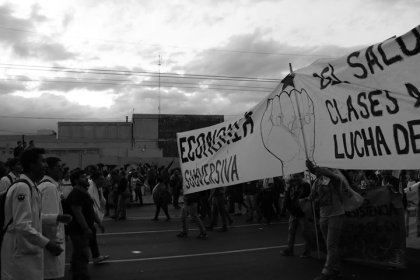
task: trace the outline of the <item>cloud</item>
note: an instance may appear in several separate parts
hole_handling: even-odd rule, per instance
[[[47,21],[48,19],[44,14],[43,16],[40,12],[41,10],[41,6],[37,3],[36,3],[31,6],[31,10],[30,19],[33,21],[38,23]]]
[[[254,77],[281,79],[285,73],[289,72],[289,63],[292,63],[295,70],[308,65],[321,57],[336,57],[347,53],[355,48],[345,48],[333,45],[321,46],[296,46],[278,42],[271,39],[265,39],[264,32],[259,29],[252,33],[232,36],[226,44],[220,49],[229,50],[240,50],[235,52],[212,50],[204,51],[200,53],[197,59],[185,67],[188,73],[211,73],[215,75]]]
[[[39,98],[24,98],[19,96],[7,95],[0,95],[0,110],[1,114],[0,123],[0,128],[6,128],[9,132],[28,133],[34,133],[40,129],[52,129],[57,131],[57,121],[124,121],[124,112],[118,111],[116,107],[108,108],[103,107],[99,108],[95,108],[90,106],[82,105],[70,101],[63,96],[45,93]],[[0,131],[0,133],[7,133],[7,131]]]
[[[183,82],[206,85],[211,89],[184,89],[180,86],[178,96],[185,95],[179,100],[171,100],[171,104],[164,104],[171,113],[181,112],[198,113],[202,112],[216,114],[241,114],[255,105],[274,89],[278,82],[240,81],[241,77],[272,79],[281,80],[289,71],[289,61],[293,66],[294,70],[307,66],[321,57],[326,56],[339,57],[363,46],[347,48],[332,45],[322,46],[295,46],[265,38],[264,30],[257,30],[252,33],[232,36],[226,44],[220,48],[227,50],[240,50],[236,52],[213,50],[207,50],[199,53],[197,59],[184,66],[185,73],[207,74],[236,77],[232,80],[202,79],[182,79]],[[165,103],[169,100],[165,98]]]
[[[8,44],[22,43],[28,35],[27,34],[26,30],[31,30],[33,26],[31,22],[28,20],[17,18],[12,16],[13,11],[9,5],[0,6],[0,24],[2,31],[0,34],[0,42]]]
[[[25,90],[25,86],[21,83],[20,82],[4,80],[5,81],[0,80],[0,96],[9,94],[13,93],[17,91]]]
[[[30,57],[40,59],[46,61],[58,61],[71,59],[76,57],[77,55],[65,49],[63,45],[56,43],[35,43],[31,45],[25,41],[20,44],[14,44],[14,53],[23,58]]]
[[[82,79],[74,78],[65,78],[67,77],[62,78],[58,77],[59,78],[50,78],[41,82],[41,84],[38,89],[41,91],[59,91],[65,93],[73,90],[80,89],[95,91],[102,91],[110,89],[115,89],[116,91],[124,85],[115,81],[104,81],[99,78],[80,78]]]
[[[48,61],[57,61],[71,59],[76,57],[76,54],[69,51],[61,44],[49,41],[52,39],[36,32],[36,26],[48,20],[46,16],[40,14],[41,9],[39,5],[36,4],[32,6],[30,16],[27,18],[18,18],[13,15],[14,10],[8,5],[0,6],[0,26],[3,32],[0,32],[0,42],[12,48],[14,54],[21,58],[35,58]]]
[[[42,80],[38,90],[44,91],[53,90],[66,92],[77,89],[83,89],[93,91],[113,90],[117,94],[124,91],[127,88],[139,88],[149,86],[158,85],[157,79],[151,77],[152,73],[146,71],[142,68],[136,68],[130,69],[123,66],[113,68],[105,67],[98,67],[86,69],[60,67],[57,63],[57,69],[50,68],[53,72],[53,76]],[[63,68],[63,72],[59,70]]]

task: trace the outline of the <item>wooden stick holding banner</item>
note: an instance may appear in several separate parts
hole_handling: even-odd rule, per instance
[[[297,94],[295,94],[296,106],[297,106],[299,121],[300,123],[303,140],[305,155],[306,155],[306,159],[309,160],[309,157],[307,149],[305,132],[304,132],[301,114],[298,97],[297,98]],[[320,258],[319,237],[318,235],[317,224],[315,209],[315,205],[311,200],[311,205],[313,214],[315,231],[317,248],[317,254],[319,260]],[[291,63],[289,63],[290,74],[294,75]],[[310,176],[310,184],[312,188],[312,180]]]

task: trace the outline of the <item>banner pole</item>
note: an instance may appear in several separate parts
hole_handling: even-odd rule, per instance
[[[299,121],[301,126],[301,130],[304,144],[304,149],[307,161],[309,157],[307,149],[305,133],[303,127],[302,119],[301,114],[299,103],[297,96],[297,94],[295,94],[296,106],[297,106]],[[318,235],[317,224],[315,209],[315,205],[311,200],[311,206],[313,214],[315,231],[317,248],[317,254],[319,260],[320,258],[319,237]],[[291,63],[289,63],[289,68],[290,72],[292,75],[294,74]],[[312,182],[311,175],[309,178],[311,187],[312,187]]]
[[[298,100],[296,93],[295,95],[296,103],[298,112],[299,120],[301,126],[301,130],[303,138],[304,149],[306,157],[306,159],[309,159],[309,157],[307,149],[305,133],[303,127],[302,119],[301,114],[300,108]],[[289,67],[291,75],[292,74],[294,74],[291,63],[289,63]]]

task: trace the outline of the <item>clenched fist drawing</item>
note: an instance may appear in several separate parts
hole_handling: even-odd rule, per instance
[[[304,88],[300,92],[294,88],[286,87],[286,91],[284,89],[267,100],[266,108],[261,119],[261,135],[263,144],[267,151],[280,161],[284,171],[287,166],[287,164],[301,156],[305,159],[305,152],[308,159],[313,159],[313,155],[315,143],[315,126],[314,105],[312,100]]]

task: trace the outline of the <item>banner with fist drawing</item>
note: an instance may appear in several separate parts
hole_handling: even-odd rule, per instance
[[[177,134],[182,173],[184,180],[184,193],[188,193],[260,179],[305,171],[305,160],[309,158],[321,166],[349,169],[420,169],[420,26],[399,37],[395,37],[340,58],[320,60],[285,77],[273,92],[239,118],[209,127]]]
[[[315,139],[315,125],[314,106],[312,100],[305,89],[298,90],[291,88],[286,92],[287,88],[267,99],[267,103],[260,122],[260,127],[262,143],[269,153],[281,162],[282,173],[293,173],[294,170],[288,170],[288,165],[296,160],[305,160],[306,156],[313,160],[313,154],[315,147],[314,143]],[[299,116],[299,109],[301,113]]]

